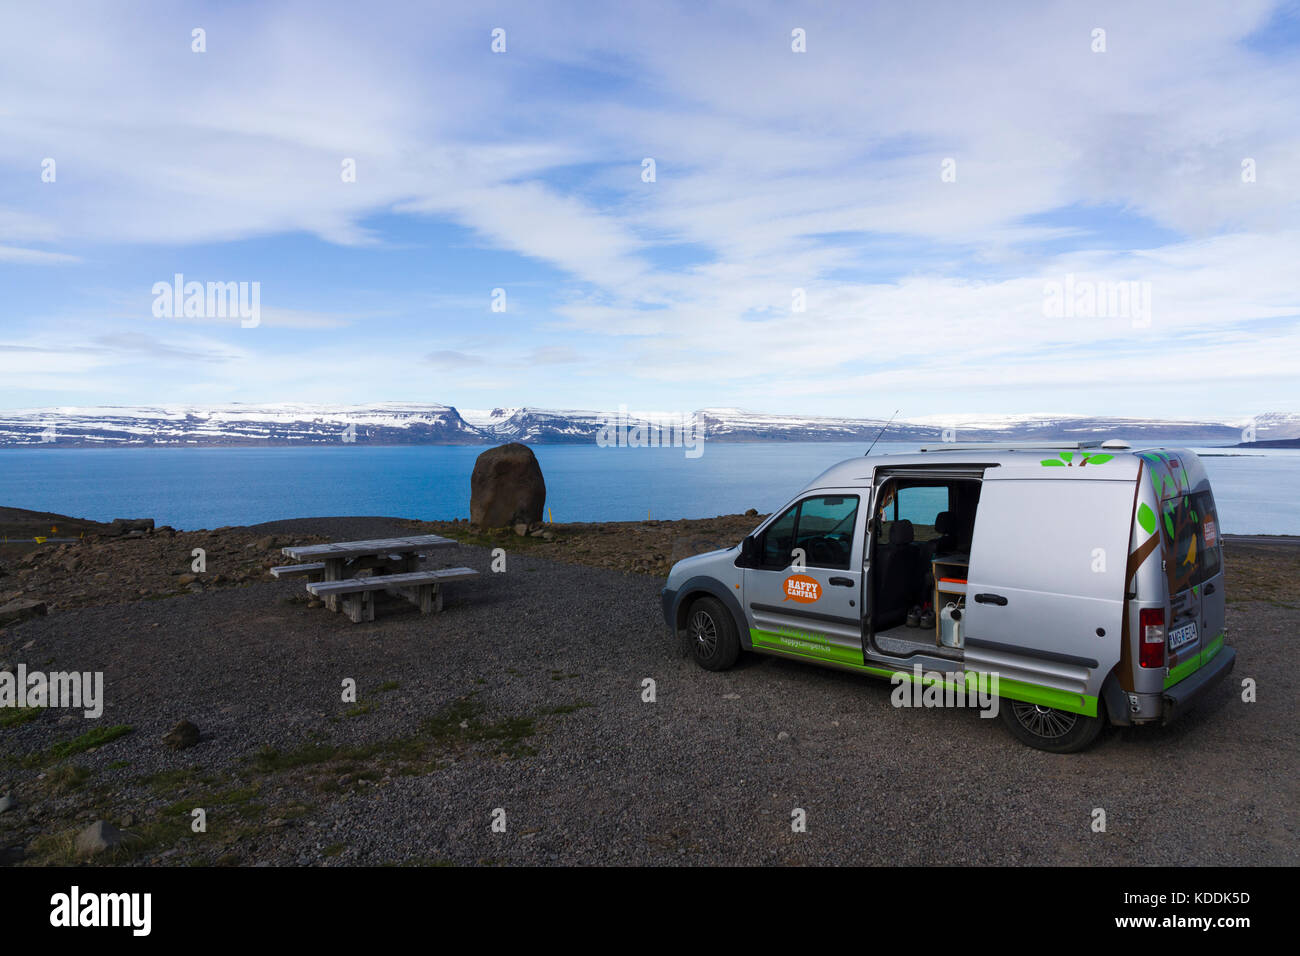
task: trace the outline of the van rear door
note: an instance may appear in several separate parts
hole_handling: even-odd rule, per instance
[[[1196,492],[1178,492],[1165,496],[1161,502],[1161,531],[1164,541],[1165,566],[1170,602],[1168,637],[1168,673],[1163,684],[1168,687],[1194,672],[1222,645],[1225,612],[1222,559],[1217,515],[1212,494],[1207,488]]]
[[[1102,682],[1119,661],[1124,603],[1124,579],[1135,490],[1134,481],[1067,478],[1002,478],[992,469],[985,476],[972,542],[965,615],[965,659],[967,670],[998,673],[1002,696],[1094,716]]]

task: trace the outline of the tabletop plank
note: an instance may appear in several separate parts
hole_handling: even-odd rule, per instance
[[[421,535],[405,537],[329,543],[325,544],[282,548],[282,553],[288,557],[298,560],[317,558],[347,558],[386,554],[408,554],[435,548],[453,547],[458,543],[454,540],[437,535]]]

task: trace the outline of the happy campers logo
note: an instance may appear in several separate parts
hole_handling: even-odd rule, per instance
[[[792,600],[804,603],[811,603],[817,601],[821,595],[821,587],[818,581],[806,575],[793,575],[784,580],[786,600]]]

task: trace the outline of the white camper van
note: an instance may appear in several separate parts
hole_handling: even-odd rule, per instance
[[[852,458],[825,471],[735,547],[687,558],[673,566],[663,593],[664,618],[707,670],[730,668],[743,649],[900,680],[935,671],[965,687],[993,688],[1009,730],[1028,745],[1055,752],[1074,752],[1092,743],[1106,720],[1118,726],[1172,721],[1233,669],[1236,652],[1225,644],[1225,602],[1222,552],[1214,499],[1201,462],[1189,450],[1142,449],[1111,443],[939,444],[913,454]]]

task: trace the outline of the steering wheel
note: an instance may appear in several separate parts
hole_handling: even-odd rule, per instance
[[[810,540],[807,548],[810,561],[817,564],[837,563],[839,559],[839,548],[835,542],[825,537],[818,537]]]

